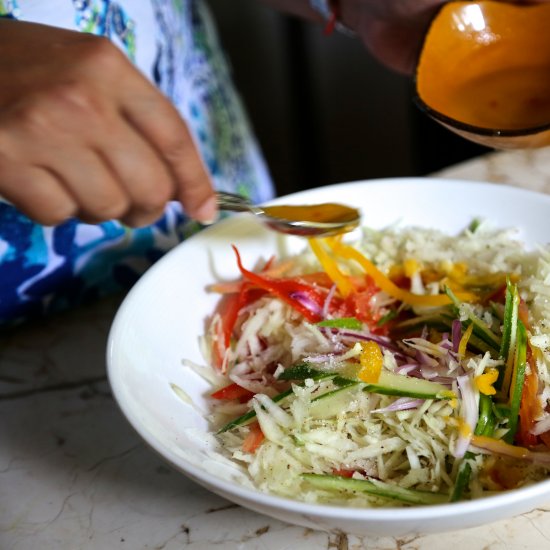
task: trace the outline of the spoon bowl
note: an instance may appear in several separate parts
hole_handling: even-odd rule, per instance
[[[550,145],[550,35],[548,28],[550,21],[550,3],[534,4],[514,4],[487,0],[478,2],[454,1],[444,4],[430,25],[420,55],[416,73],[416,104],[431,117],[452,131],[471,141],[499,149],[532,148]]]
[[[349,232],[358,226],[361,218],[358,210],[338,203],[326,203],[307,205],[284,205],[262,206],[254,205],[246,198],[237,194],[222,192],[216,192],[217,202],[219,210],[252,213],[270,228],[281,233],[307,237],[329,236]]]

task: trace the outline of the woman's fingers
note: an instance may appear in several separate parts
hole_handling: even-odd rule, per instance
[[[4,57],[0,61],[0,79],[5,70],[11,76],[0,89],[0,149],[1,153],[0,192],[36,219],[57,223],[70,214],[89,220],[99,221],[116,217],[132,225],[143,225],[155,221],[162,213],[167,201],[173,198],[180,200],[189,215],[203,221],[210,221],[217,215],[211,182],[185,123],[172,105],[130,62],[112,43],[102,38],[41,25],[0,20],[0,48],[9,53],[7,65]],[[36,197],[48,195],[49,213],[41,213]],[[31,174],[39,175],[36,183],[27,183]],[[20,167],[21,178],[14,172],[13,166]],[[59,208],[54,208],[55,199],[60,201]]]
[[[63,186],[57,177],[46,170],[12,162],[2,158],[0,162],[0,195],[29,217],[41,224],[48,226],[57,224],[77,214],[78,210],[78,204],[71,195]]]
[[[173,197],[181,202],[188,215],[204,222],[211,221],[217,216],[216,202],[210,178],[187,126],[181,116],[171,102],[151,83],[140,73],[134,69],[126,58],[120,54],[114,55],[109,48],[103,48],[90,57],[93,62],[90,71],[100,66],[103,74],[115,75],[108,92],[113,95],[118,115],[127,121],[133,132],[147,143],[157,158],[161,161],[172,180]],[[149,199],[155,200],[158,196],[149,194]],[[146,198],[146,191],[144,187],[142,197]],[[166,188],[158,190],[160,196]],[[102,86],[99,91],[104,91]]]
[[[116,117],[108,117],[105,113],[95,116],[78,91],[78,86],[63,86],[35,94],[19,104],[3,117],[0,129],[0,141],[4,155],[14,163],[44,170],[50,174],[77,205],[73,214],[87,221],[100,221],[123,217],[131,210],[136,196],[139,206],[144,202],[138,193],[130,193],[117,173],[112,170],[102,154],[101,147],[107,152],[113,147],[114,142],[106,128],[115,126]],[[5,186],[10,184],[6,172],[0,185]],[[27,191],[27,200],[33,202],[30,186]],[[133,135],[128,128],[126,134]],[[26,199],[23,193],[20,200]]]
[[[128,208],[117,217],[129,226],[142,226],[155,222],[162,214],[167,202],[175,198],[175,184],[174,179],[166,164],[149,142],[123,119],[118,118],[109,125],[108,137],[99,135],[97,141],[94,145],[105,164],[116,179],[128,198]]]
[[[174,181],[174,198],[180,201],[189,215],[203,222],[213,221],[217,214],[215,198],[211,182],[193,139],[186,125],[170,102],[154,90],[145,90],[142,85],[132,93],[131,87],[125,88],[125,94],[131,94],[123,103],[123,112],[130,124],[148,141],[165,163]]]

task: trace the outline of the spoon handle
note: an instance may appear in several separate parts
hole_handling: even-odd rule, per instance
[[[222,210],[227,210],[237,212],[249,212],[254,210],[253,204],[245,197],[240,195],[221,191],[218,191],[216,194],[218,208]]]

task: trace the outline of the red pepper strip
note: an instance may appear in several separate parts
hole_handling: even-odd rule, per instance
[[[245,402],[252,398],[254,394],[253,392],[247,389],[242,387],[235,383],[232,383],[220,389],[211,394],[211,397],[218,400],[232,400],[236,399],[241,400]]]
[[[237,259],[237,263],[243,277],[255,285],[271,293],[287,303],[306,318],[309,322],[319,322],[322,318],[321,313],[324,303],[324,297],[319,294],[314,288],[295,279],[272,279],[247,270],[243,267],[237,247],[233,246]],[[301,302],[292,296],[297,294],[301,294],[307,297],[307,299],[314,303],[318,312],[308,308]]]
[[[255,453],[258,448],[261,444],[265,438],[265,437],[258,422],[255,422],[249,425],[249,432],[243,442],[242,448],[244,452]]]
[[[348,478],[352,478],[352,477],[355,472],[355,470],[343,469],[333,469],[332,473],[333,475]]]
[[[522,392],[519,413],[519,421],[518,432],[516,438],[519,443],[524,446],[535,446],[538,442],[538,437],[530,433],[535,423],[536,419],[542,412],[540,403],[538,399],[539,387],[539,383],[536,365],[536,361],[529,343],[527,343],[527,363],[530,367],[526,372]],[[528,331],[530,328],[528,306],[521,298],[518,309],[518,317],[523,323]]]
[[[529,318],[529,312],[528,307],[524,300],[522,299],[521,298],[519,303],[518,310],[518,318],[522,321],[528,331],[530,329]]]
[[[525,376],[520,405],[519,414],[520,419],[517,437],[518,443],[524,446],[535,446],[538,442],[538,437],[530,433],[536,421],[536,418],[540,416],[541,412],[541,405],[538,398],[539,388],[539,384],[535,361],[532,351],[528,345],[528,351],[527,362],[530,368]]]
[[[265,292],[260,289],[254,289],[247,283],[241,281],[238,293],[231,294],[224,297],[224,302],[223,313],[219,312],[222,319],[222,330],[224,338],[224,344],[226,349],[230,346],[231,336],[240,310],[260,298]],[[261,271],[267,271],[273,263],[275,258],[273,255],[266,263]]]
[[[231,336],[237,319],[240,308],[240,303],[243,298],[243,294],[247,291],[242,283],[239,293],[225,295],[220,302],[219,309],[218,307],[221,321],[221,331],[223,338],[223,343],[226,350],[230,345]]]
[[[325,272],[314,272],[316,273],[303,274],[296,278],[303,282],[305,284],[311,284],[325,289],[329,291],[334,284],[332,280],[328,276]]]
[[[212,352],[213,364],[218,370],[222,370],[224,366],[224,358],[226,349],[223,343],[223,328],[222,324],[221,317],[219,322],[213,323],[212,327],[212,331],[214,332],[212,340]]]
[[[264,266],[261,271],[263,272],[267,271],[272,268],[271,267],[275,260],[275,256],[273,254],[268,260]]]
[[[238,294],[227,295],[225,298],[227,304],[223,315],[221,314],[225,349],[229,347],[233,330],[237,320],[239,313],[243,308],[259,299],[266,292],[262,289],[253,288],[248,283],[242,283],[241,288]]]

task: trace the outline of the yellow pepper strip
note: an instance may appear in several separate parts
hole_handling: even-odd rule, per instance
[[[456,263],[444,262],[442,266],[447,275],[452,278],[456,280],[460,281],[467,277],[468,267],[466,264],[459,262]]]
[[[394,298],[412,306],[419,306],[436,307],[446,305],[451,303],[451,299],[445,294],[435,295],[421,295],[412,293],[399,287],[387,277],[369,260],[362,254],[351,246],[346,245],[332,239],[329,243],[334,253],[343,258],[357,262],[372,279],[379,288]],[[455,296],[463,301],[477,301],[477,295],[470,293],[459,293]]]
[[[504,441],[485,436],[477,435],[472,435],[471,444],[480,448],[485,449],[494,453],[520,459],[525,459],[530,457],[533,453],[526,448],[509,444]]]
[[[372,341],[368,341],[361,344],[362,350],[360,356],[360,362],[361,368],[358,375],[359,379],[366,383],[377,383],[383,366],[383,354],[378,344]]]
[[[469,275],[467,265],[460,263],[452,264],[445,262],[440,265],[441,269],[450,279],[463,286],[478,287],[498,287],[506,284],[507,278],[518,280],[518,275],[516,274],[497,273],[485,275]]]
[[[353,285],[350,280],[339,268],[335,261],[330,256],[325,249],[320,240],[314,239],[309,239],[309,245],[320,263],[322,267],[329,277],[334,283],[343,297],[346,297],[355,290]]]
[[[492,385],[498,380],[498,370],[495,368],[489,368],[486,372],[474,378],[474,383],[477,389],[482,393],[486,395],[492,395],[496,394],[496,390]]]
[[[411,258],[412,259],[408,259],[403,262],[404,273],[408,278],[412,278],[415,275],[421,270],[421,266],[415,259]]]
[[[470,338],[473,331],[474,326],[472,322],[467,328],[463,335],[462,334],[458,348],[458,354],[462,357],[464,357],[466,352],[468,342]]]

